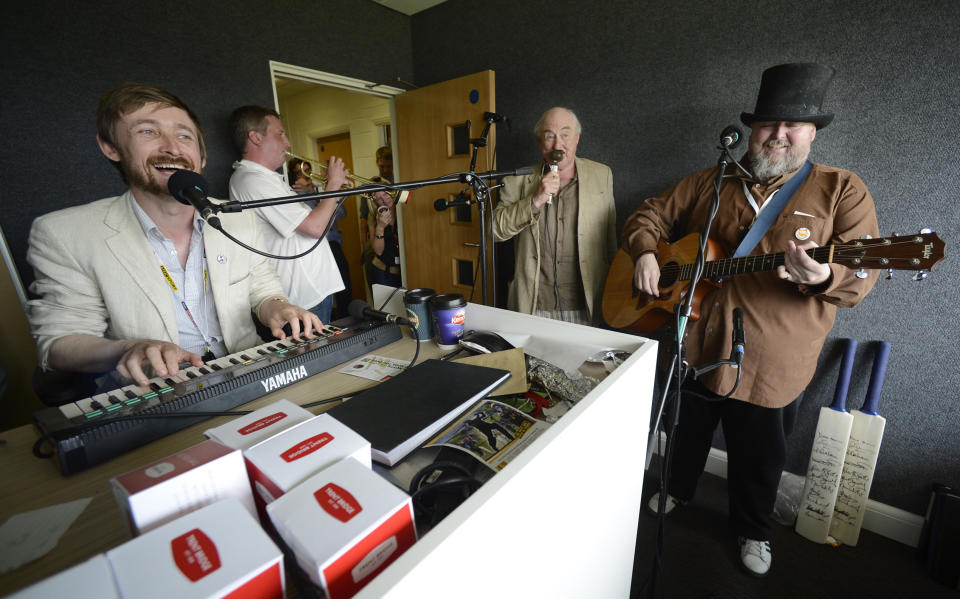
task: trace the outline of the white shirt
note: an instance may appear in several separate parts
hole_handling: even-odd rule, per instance
[[[227,355],[226,349],[212,293],[211,283],[208,276],[203,241],[203,227],[207,224],[196,212],[185,270],[181,267],[177,252],[172,242],[162,234],[154,222],[130,194],[130,203],[158,260],[158,270],[161,265],[170,290],[177,322],[179,339],[177,344],[184,349],[202,355],[209,349],[217,358]]]
[[[317,305],[329,295],[344,289],[344,285],[326,237],[317,248],[305,256],[295,260],[281,260],[269,259],[269,263],[275,268],[286,293],[293,304],[309,309]],[[301,253],[316,243],[316,238],[295,231],[312,210],[301,201],[287,204],[254,209],[263,224],[262,233],[268,252],[276,255],[287,256]],[[281,174],[253,161],[242,160],[233,164],[234,171],[229,184],[230,200],[247,201],[296,195]]]

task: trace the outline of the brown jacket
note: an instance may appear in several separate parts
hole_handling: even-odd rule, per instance
[[[832,279],[816,290],[779,280],[774,271],[735,275],[703,299],[700,319],[689,324],[685,346],[687,362],[694,366],[729,357],[732,343],[732,309],[743,308],[747,346],[740,385],[732,397],[761,406],[782,408],[800,395],[813,376],[822,346],[835,321],[836,307],[853,307],[873,288],[879,271],[868,271],[869,278],[857,278],[854,270],[831,263]],[[820,245],[856,240],[866,235],[879,236],[874,201],[861,179],[851,172],[814,163],[811,173],[791,198],[751,254],[765,254],[785,251],[788,240],[798,241],[809,229],[809,239]],[[671,235],[671,241],[701,230],[711,202],[716,167],[689,176],[659,197],[648,199],[625,223],[621,244],[635,261],[642,254],[656,250],[658,239]],[[756,215],[744,194],[741,179],[726,179],[721,187],[719,207],[709,237],[719,243],[724,256],[731,256]],[[700,377],[700,382],[718,394],[726,394],[735,385],[736,369],[722,367]],[[750,187],[758,203],[791,177],[786,174],[766,189]]]

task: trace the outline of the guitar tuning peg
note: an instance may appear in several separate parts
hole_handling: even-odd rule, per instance
[[[934,231],[930,228],[924,227],[926,228],[921,228],[919,231],[920,234],[928,234],[933,232]]]
[[[885,279],[886,280],[892,280],[893,276],[893,270],[894,269],[890,268],[886,270]]]
[[[868,278],[869,274],[864,268],[861,268],[856,271],[855,276],[860,279],[864,279]]]
[[[864,234],[859,238],[862,239],[872,239],[873,237],[872,235],[867,233],[868,234]]]
[[[926,279],[929,275],[929,270],[925,269],[916,272],[912,278],[912,280],[917,281],[921,281]]]

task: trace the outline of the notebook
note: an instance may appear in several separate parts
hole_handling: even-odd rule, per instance
[[[325,412],[355,431],[371,443],[373,460],[388,466],[393,466],[456,417],[459,413],[490,392],[509,377],[510,373],[506,370],[438,360],[426,360]]]

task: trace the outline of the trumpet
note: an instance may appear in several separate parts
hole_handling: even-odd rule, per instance
[[[299,161],[296,166],[300,173],[304,176],[320,182],[325,188],[328,178],[326,175],[319,174],[313,172],[312,163],[316,163],[320,169],[326,170],[327,166],[316,159],[310,159],[300,156],[289,151],[284,152],[289,157]],[[392,197],[395,205],[406,203],[409,195],[409,191],[403,190],[382,190]],[[347,173],[346,177],[356,186],[368,184],[377,185],[388,184],[388,182],[380,182]],[[374,194],[363,194],[363,197],[373,200]]]

